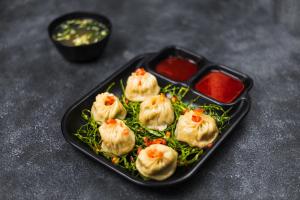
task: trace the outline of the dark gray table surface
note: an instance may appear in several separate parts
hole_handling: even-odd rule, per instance
[[[300,34],[291,31],[282,23],[274,23],[274,2],[270,0],[254,1],[160,1],[119,1],[115,0],[99,1],[94,0],[74,1],[0,0],[0,173],[0,199],[232,199],[300,199],[300,143],[299,138],[300,102]],[[219,149],[189,181],[176,187],[161,189],[144,188],[133,184],[82,154],[65,141],[60,131],[60,121],[68,106],[114,72],[130,59],[142,53],[156,51],[170,44],[179,45],[199,53],[214,61],[228,65],[249,75],[254,79],[254,86],[251,91],[252,105],[251,111]],[[75,64],[65,61],[50,42],[47,33],[47,26],[51,20],[59,15],[76,10],[91,11],[108,15],[113,24],[113,35],[102,58],[96,62],[84,64]]]

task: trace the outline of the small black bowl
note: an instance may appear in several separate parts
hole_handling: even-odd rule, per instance
[[[58,50],[63,56],[66,59],[70,61],[77,62],[91,61],[99,57],[103,51],[106,46],[110,36],[111,35],[112,27],[110,20],[106,17],[102,15],[92,13],[84,12],[72,12],[59,17],[52,21],[48,27],[48,33],[51,40],[55,45]],[[61,24],[63,22],[70,19],[74,19],[75,18],[90,18],[102,23],[107,26],[109,32],[107,36],[98,42],[87,45],[75,46],[68,46],[64,45],[58,41],[54,40],[52,36],[53,32],[57,26]]]

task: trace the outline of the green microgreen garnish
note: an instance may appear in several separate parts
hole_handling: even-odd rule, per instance
[[[161,93],[163,93],[171,100],[175,115],[175,119],[173,123],[167,127],[167,129],[163,131],[152,130],[141,125],[138,119],[140,108],[140,102],[133,102],[126,99],[123,81],[120,81],[120,86],[122,90],[122,95],[119,99],[127,111],[127,117],[123,120],[128,127],[135,133],[136,139],[136,143],[134,149],[129,153],[119,157],[105,153],[101,151],[101,139],[98,130],[99,125],[91,118],[90,111],[86,109],[82,111],[82,118],[86,123],[80,127],[75,134],[79,139],[91,147],[96,154],[101,154],[112,161],[115,164],[133,173],[133,175],[140,176],[136,169],[135,162],[138,154],[137,153],[139,149],[146,147],[145,138],[147,138],[151,140],[161,138],[165,139],[168,146],[169,146],[178,152],[178,166],[187,166],[197,162],[205,151],[205,149],[201,149],[196,147],[192,147],[185,143],[177,141],[174,134],[178,118],[187,110],[198,108],[204,109],[205,113],[211,116],[216,120],[219,130],[222,131],[225,127],[230,118],[229,115],[229,110],[224,110],[221,106],[213,104],[197,105],[198,97],[188,102],[183,101],[189,90],[189,88],[171,85],[171,84],[161,88]],[[112,83],[106,91],[109,91],[116,83]]]

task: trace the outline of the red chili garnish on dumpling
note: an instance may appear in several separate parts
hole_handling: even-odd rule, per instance
[[[105,121],[107,122],[105,123],[110,124],[116,124],[118,122],[114,119],[109,119]]]
[[[106,106],[111,105],[115,102],[115,98],[112,96],[107,96],[105,100],[105,104]]]
[[[162,138],[158,138],[153,140],[149,140],[149,138],[145,137],[143,138],[145,146],[149,146],[153,144],[161,144],[166,145],[166,140]]]
[[[160,151],[156,149],[150,149],[147,151],[147,155],[151,158],[162,158],[163,156],[163,152]]]
[[[158,138],[153,140],[149,143],[154,144],[161,144],[166,145],[166,140],[161,138]]]
[[[144,68],[139,68],[135,71],[136,75],[141,76],[145,75],[146,71],[145,72]]]
[[[202,118],[200,116],[196,115],[192,115],[192,121],[197,122],[201,122],[202,120]]]

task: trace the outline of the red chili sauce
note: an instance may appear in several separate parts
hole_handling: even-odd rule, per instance
[[[196,83],[195,87],[196,89],[197,90],[205,95],[217,100],[217,101],[225,103],[229,103],[236,99],[241,93],[244,89],[244,84],[240,80],[220,71],[211,71]]]
[[[159,73],[173,80],[178,81],[185,81],[191,78],[198,70],[198,66],[190,60],[172,56],[167,58],[163,60],[157,65],[155,70]]]

